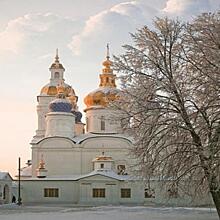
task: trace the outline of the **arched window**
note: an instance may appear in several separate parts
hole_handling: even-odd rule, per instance
[[[5,203],[9,203],[9,186],[7,185],[5,185],[3,189],[3,199]]]
[[[59,79],[60,75],[59,72],[55,72],[54,77],[56,78],[54,79]]]
[[[104,116],[101,116],[101,131],[104,131],[105,129],[105,120]]]
[[[86,117],[86,130],[88,133],[89,129],[89,119],[90,118]]]

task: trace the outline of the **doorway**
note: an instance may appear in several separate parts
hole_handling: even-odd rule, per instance
[[[3,191],[3,200],[5,204],[9,203],[10,196],[9,193],[9,186],[7,185],[5,185]]]

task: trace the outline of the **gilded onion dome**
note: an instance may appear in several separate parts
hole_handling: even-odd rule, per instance
[[[44,86],[41,90],[40,95],[45,96],[56,96],[58,93],[57,88],[57,84],[61,83],[60,82],[60,81],[64,81],[63,75],[65,70],[62,64],[60,63],[58,53],[58,48],[56,51],[55,61],[52,64],[49,69],[51,73],[51,75],[50,82]],[[75,99],[77,103],[78,98],[75,93],[74,89],[69,85],[63,82],[64,89],[64,93],[66,97],[72,97],[72,99]]]
[[[56,96],[58,94],[57,87],[57,86],[50,83],[48,83],[48,84],[44,86],[41,90],[40,95]],[[64,84],[64,93],[66,96],[70,96],[70,94],[74,93],[75,95],[75,92],[73,88],[69,85],[65,83]]]
[[[87,108],[98,107],[96,106],[106,107],[107,106],[109,102],[116,100],[119,96],[119,94],[120,90],[117,89],[115,84],[116,76],[117,75],[113,74],[113,69],[111,68],[113,63],[112,62],[110,59],[109,52],[109,47],[107,44],[107,54],[106,59],[103,63],[104,68],[102,70],[102,74],[98,75],[100,76],[100,81],[99,88],[89,93],[84,99],[84,103],[86,104]]]

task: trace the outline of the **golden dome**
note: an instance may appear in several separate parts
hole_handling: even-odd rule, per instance
[[[60,94],[64,94],[65,92],[65,86],[64,88],[63,84],[61,84],[57,86],[57,93]]]
[[[102,74],[100,74],[100,81],[99,88],[92,92],[87,95],[84,99],[84,103],[86,104],[87,108],[90,108],[96,106],[106,107],[109,103],[110,102],[114,101],[119,98],[119,94],[120,90],[117,89],[116,86],[115,82],[116,76],[111,68],[112,64],[112,61],[110,60],[109,51],[109,47],[107,44],[107,54],[106,59],[103,63],[104,68],[102,70]]]
[[[57,86],[49,84],[45,85],[41,90],[40,95],[56,96],[58,93],[58,91]],[[67,84],[64,84],[64,95],[68,97],[69,96],[73,93],[75,96],[75,93],[72,87]]]
[[[50,69],[64,69],[63,65],[60,63],[52,63],[50,67]]]
[[[106,60],[102,63],[104,67],[102,70],[102,74],[100,74],[100,81],[99,88],[92,92],[87,95],[84,99],[84,103],[85,103],[87,108],[90,108],[96,106],[106,107],[109,103],[110,102],[114,101],[119,98],[119,94],[120,90],[117,89],[116,86],[115,82],[116,76],[111,68],[112,64],[112,61],[110,60],[109,51],[109,47],[107,44],[107,53]]]
[[[88,108],[95,106],[99,106],[106,107],[109,103],[110,102],[114,101],[119,98],[119,92],[121,91],[115,88],[100,88],[90,93],[84,98],[84,102]]]

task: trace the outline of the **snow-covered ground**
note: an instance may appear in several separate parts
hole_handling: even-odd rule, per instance
[[[87,207],[55,206],[42,205],[40,206],[23,206],[19,207],[16,205],[2,205],[0,208],[0,220],[219,220],[215,208],[179,208],[157,207],[149,207],[137,206],[133,207],[121,206],[114,206],[92,207]]]

